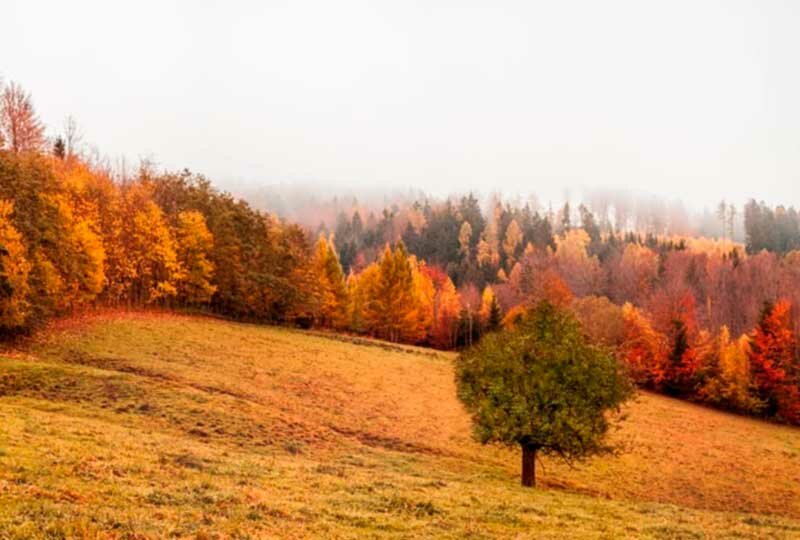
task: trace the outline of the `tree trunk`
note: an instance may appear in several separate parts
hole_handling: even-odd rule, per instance
[[[537,447],[532,445],[528,445],[522,444],[522,473],[521,482],[524,487],[534,487],[536,483],[535,472],[535,462]]]

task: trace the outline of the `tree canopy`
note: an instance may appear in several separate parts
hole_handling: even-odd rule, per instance
[[[462,353],[456,364],[458,395],[472,415],[476,439],[483,443],[495,442],[510,445],[520,445],[523,450],[523,485],[534,485],[533,461],[537,452],[556,455],[570,461],[610,450],[603,438],[611,425],[607,412],[618,411],[621,404],[632,395],[633,386],[623,369],[612,354],[587,342],[576,319],[569,313],[558,309],[548,302],[542,302],[534,310],[522,317],[512,329],[486,335],[478,345]]]

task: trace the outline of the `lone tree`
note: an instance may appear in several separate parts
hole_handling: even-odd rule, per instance
[[[559,310],[547,302],[542,302],[511,329],[486,335],[478,345],[461,354],[456,365],[456,377],[459,397],[473,416],[475,437],[482,443],[498,442],[522,447],[522,486],[535,486],[535,460],[538,452],[557,455],[570,462],[612,449],[602,441],[610,425],[607,411],[619,411],[619,406],[633,394],[633,385],[615,358],[605,350],[588,344],[577,321],[570,313]]]

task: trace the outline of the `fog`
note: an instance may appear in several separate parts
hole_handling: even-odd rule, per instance
[[[108,156],[147,157],[167,168],[188,168],[205,174],[221,187],[240,193],[276,184],[329,192],[423,190],[438,197],[470,190],[536,196],[542,201],[576,198],[599,187],[680,199],[696,208],[754,197],[771,203],[800,204],[800,70],[796,69],[800,40],[800,3],[787,1],[565,2],[171,2],[53,2],[12,0],[1,7],[0,75],[29,89],[43,120],[56,132],[68,114],[77,118],[86,138]]]

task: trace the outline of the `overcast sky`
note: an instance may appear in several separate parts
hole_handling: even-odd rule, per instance
[[[202,171],[223,187],[298,182],[322,185],[420,187],[439,195],[467,190],[538,193],[546,200],[594,186],[619,187],[678,197],[693,205],[754,196],[772,202],[800,203],[800,1],[661,1],[380,1],[138,2],[5,0],[0,7],[0,75],[29,89],[44,122],[56,129],[70,113],[76,117],[87,139],[109,155],[150,156],[162,166]]]

